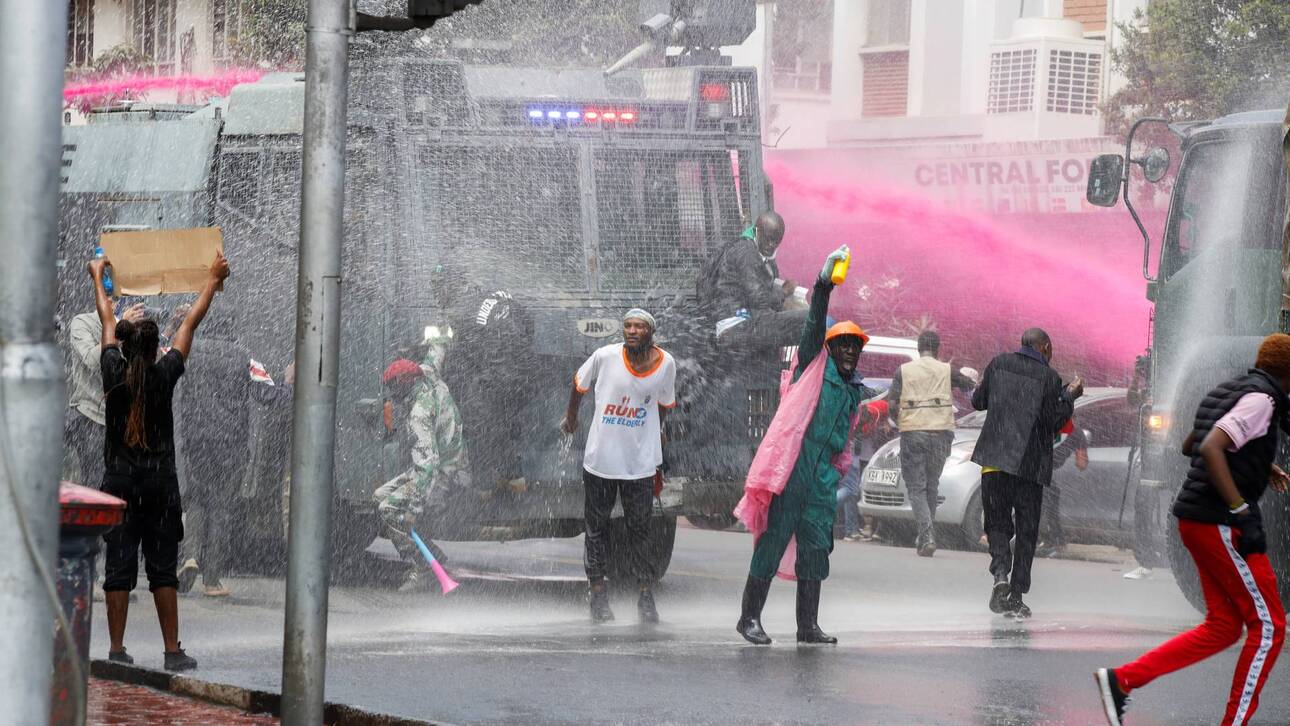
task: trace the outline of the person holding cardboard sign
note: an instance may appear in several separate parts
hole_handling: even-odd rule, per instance
[[[138,582],[138,556],[141,548],[164,642],[164,667],[172,672],[195,669],[197,661],[184,652],[178,639],[177,572],[179,543],[183,538],[182,510],[176,469],[172,406],[174,387],[183,372],[195,333],[218,290],[230,273],[227,261],[219,251],[210,266],[205,286],[175,335],[170,350],[158,358],[160,332],[155,321],[117,322],[102,280],[109,263],[106,257],[93,260],[87,267],[94,282],[97,313],[103,326],[100,362],[106,404],[105,469],[102,491],[127,501],[124,522],[105,536],[106,552],[104,588],[110,641],[109,660],[132,663],[123,643],[130,593]]]

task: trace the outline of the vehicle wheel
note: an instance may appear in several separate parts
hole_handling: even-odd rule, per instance
[[[699,529],[718,531],[723,531],[735,525],[738,520],[733,514],[717,514],[713,515],[686,515],[686,519],[694,526]]]
[[[1182,542],[1177,526],[1171,521],[1167,533],[1167,551],[1169,564],[1175,580],[1180,590],[1189,603],[1201,613],[1206,612],[1206,607],[1198,573],[1190,554]]]
[[[670,565],[676,534],[676,518],[672,516],[656,516],[650,518],[646,552],[654,566],[658,579],[662,579]],[[609,529],[610,549],[609,576],[611,580],[619,582],[632,582],[634,578],[629,563],[629,552],[625,520],[621,518],[611,520]]]
[[[983,509],[980,487],[975,491],[966,509],[961,527],[961,532],[966,548],[970,551],[984,551],[988,549],[981,544],[982,537],[985,535]]]

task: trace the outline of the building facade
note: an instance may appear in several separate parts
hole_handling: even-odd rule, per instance
[[[129,47],[146,59],[151,71],[158,75],[209,75],[234,65],[233,45],[239,34],[243,18],[242,0],[69,0],[66,67],[71,71],[88,69],[103,55]]]
[[[757,32],[739,47],[728,49],[736,64],[759,68],[767,143],[780,148],[847,147],[890,144],[894,139],[920,143],[942,141],[1040,140],[1096,137],[1103,132],[1099,106],[1118,83],[1109,70],[1109,50],[1118,40],[1114,24],[1129,20],[1148,0],[783,0],[759,4]]]

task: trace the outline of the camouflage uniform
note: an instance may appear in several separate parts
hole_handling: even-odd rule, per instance
[[[429,523],[443,517],[457,501],[470,496],[469,462],[460,415],[447,387],[433,367],[422,365],[424,376],[412,393],[411,409],[400,433],[403,438],[403,457],[409,468],[380,487],[375,493],[378,509],[386,534],[406,562],[422,562],[422,558],[408,533],[412,525],[418,525],[418,533],[441,561],[441,555],[430,541]]]

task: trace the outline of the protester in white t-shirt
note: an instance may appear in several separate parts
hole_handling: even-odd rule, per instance
[[[655,475],[662,463],[662,425],[666,411],[675,405],[676,364],[672,356],[653,344],[655,321],[651,314],[638,308],[628,311],[623,320],[624,343],[607,345],[597,349],[576,373],[562,430],[570,435],[578,429],[578,410],[584,394],[594,389],[594,412],[584,453],[585,525],[585,567],[591,590],[591,616],[594,621],[613,620],[605,586],[609,555],[608,530],[610,515],[616,501],[621,499],[628,536],[630,571],[636,576],[640,590],[638,608],[641,619],[650,623],[659,621],[651,587],[659,577],[647,552],[648,526],[653,507]]]

